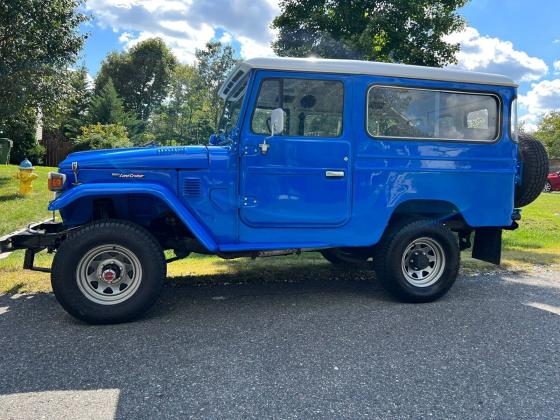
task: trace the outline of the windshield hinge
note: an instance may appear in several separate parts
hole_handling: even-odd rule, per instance
[[[75,161],[71,163],[71,168],[74,175],[74,180],[73,185],[79,185],[81,184],[78,179],[78,163],[79,162]]]

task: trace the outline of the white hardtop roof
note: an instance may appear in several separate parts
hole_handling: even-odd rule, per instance
[[[238,67],[261,69],[293,71],[350,74],[358,74],[430,80],[495,85],[517,87],[517,83],[506,76],[493,74],[458,70],[454,69],[429,67],[410,65],[352,60],[305,58],[291,58],[277,57],[275,58],[253,58],[240,63]]]

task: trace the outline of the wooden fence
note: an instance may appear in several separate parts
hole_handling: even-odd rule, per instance
[[[58,166],[59,162],[65,159],[68,154],[72,152],[73,146],[71,142],[62,138],[54,133],[44,133],[41,143],[46,149],[46,153],[44,165],[49,166]]]

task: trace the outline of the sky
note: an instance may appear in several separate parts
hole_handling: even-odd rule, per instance
[[[196,48],[202,48],[210,40],[219,40],[225,43],[230,43],[242,58],[274,55],[269,45],[276,35],[270,28],[271,20],[279,13],[278,0],[88,0],[85,7],[94,18],[81,29],[89,34],[81,59],[92,76],[96,74],[104,57],[111,51],[124,51],[143,39],[156,36],[163,38],[168,45],[182,62],[193,62]],[[458,12],[468,21],[465,31],[449,35],[449,41],[461,43],[461,51],[458,55],[458,67],[469,70],[504,74],[519,82],[519,112],[526,129],[533,130],[544,112],[560,108],[560,26],[557,21],[560,14],[560,2],[555,0],[472,0]]]

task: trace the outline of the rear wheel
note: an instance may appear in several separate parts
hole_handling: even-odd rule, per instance
[[[542,192],[549,193],[552,191],[552,186],[550,182],[548,181],[546,181]]]
[[[109,220],[93,223],[80,229],[65,240],[59,248],[54,258],[51,279],[53,290],[58,301],[73,316],[86,322],[96,324],[125,322],[137,318],[153,305],[160,293],[165,276],[166,264],[162,249],[153,236],[143,228],[129,222]]]
[[[429,220],[416,220],[389,228],[376,250],[373,262],[377,277],[381,283],[393,296],[402,301],[409,302],[429,302],[437,299],[445,294],[451,287],[457,278],[460,262],[460,255],[458,243],[452,232],[440,223]]]

